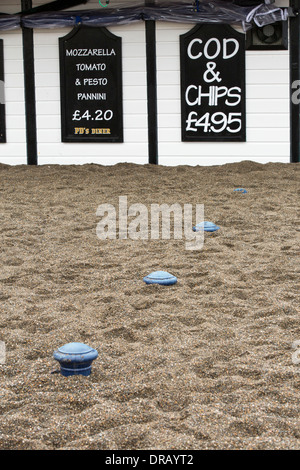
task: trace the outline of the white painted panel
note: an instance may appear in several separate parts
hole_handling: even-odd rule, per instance
[[[100,154],[104,155],[108,157],[111,155],[120,156],[124,155],[124,144],[120,143],[113,145],[112,147],[110,143],[92,143],[88,144],[88,154],[85,154],[87,146],[87,144],[83,143],[62,143],[64,144],[58,143],[39,143],[39,153],[42,155],[47,155],[51,156],[58,155],[72,156],[81,155],[81,157],[86,156],[96,156],[96,158]],[[143,143],[131,143],[126,146],[130,149],[129,155],[138,157],[144,153],[147,145]]]
[[[122,63],[123,71],[124,73],[129,72],[129,73],[133,71],[136,73],[137,72],[146,72],[146,64],[145,57],[141,58],[142,57],[135,58],[129,57],[125,58],[123,54],[123,65]]]
[[[58,101],[37,101],[36,106],[36,111],[39,116],[45,115],[47,116],[51,114],[51,115],[55,115],[59,116],[60,114],[60,102]]]
[[[272,142],[289,142],[289,128],[285,127],[286,128],[280,127],[275,129],[273,128],[262,128],[247,128],[247,142],[263,142],[267,141]],[[179,127],[170,129],[167,134],[164,128],[159,129],[158,136],[160,142],[169,142],[170,140],[174,143],[181,143],[181,130]]]
[[[58,96],[60,92],[59,88],[60,84],[59,74],[57,70],[57,74],[53,72],[45,74],[41,73],[36,73],[35,75],[35,79],[36,87],[43,87],[47,88],[50,87],[55,87],[56,89],[56,93]]]
[[[175,113],[179,114],[180,112],[180,107],[181,105],[180,100],[174,100],[176,99],[170,100],[165,100],[161,99],[158,103],[158,109],[160,113],[165,114]]]
[[[57,70],[57,58],[51,59],[45,58],[45,55],[44,58],[40,59],[35,59],[35,72],[38,74],[46,74],[54,72]]]
[[[289,113],[289,102],[287,99],[283,99],[277,98],[279,99],[247,99],[246,104],[247,112],[250,113]]]
[[[19,43],[19,39],[17,34],[13,35],[10,41],[10,46],[8,50],[7,51],[6,57],[7,61],[13,60],[13,61],[17,60],[22,61],[23,59],[23,53],[22,49],[19,44],[14,45],[14,38],[18,40],[17,41],[15,41]]]
[[[246,72],[246,83],[256,83],[273,85],[274,84],[281,84],[285,83],[288,84],[289,76],[289,70],[269,70],[271,69],[265,70],[261,70],[257,68],[250,70],[249,68]]]
[[[156,35],[157,41],[157,62],[158,66],[157,79],[158,84],[159,162],[163,164],[182,164],[182,160],[192,165],[199,164],[216,164],[225,163],[234,159],[248,159],[261,162],[274,161],[289,161],[290,144],[289,113],[289,51],[246,51],[246,124],[247,142],[243,143],[235,142],[198,142],[181,142],[180,87],[180,71],[179,48],[180,35],[192,29],[192,25],[175,25],[158,22]]]
[[[179,85],[161,85],[158,87],[157,94],[158,100],[169,99],[180,99],[180,90],[178,86]]]
[[[49,84],[47,81],[47,86],[36,86],[36,97],[37,103],[45,101],[59,101],[58,98],[57,87],[53,86],[49,86]]]
[[[8,85],[12,85],[10,83],[8,84],[7,82],[7,86],[5,91],[5,98],[7,102],[19,102],[19,103],[24,101],[24,89],[20,87],[19,88],[15,87],[8,86]]]
[[[144,114],[145,110],[147,106],[147,102],[145,99],[144,101],[140,100],[135,100],[131,99],[133,100],[123,100],[123,112],[126,114]]]
[[[16,132],[21,132],[24,136],[24,142],[25,140],[25,115],[21,115],[17,116],[13,115],[7,115],[6,113],[6,123],[7,131],[8,135],[11,132],[12,139],[9,139],[8,142],[14,142],[13,137]],[[0,152],[2,147],[3,146],[0,146]],[[8,107],[8,104],[5,106]]]
[[[225,163],[234,163],[249,160],[259,163],[264,164],[271,162],[276,163],[289,163],[289,158],[286,156],[279,157],[267,156],[259,154],[255,155],[251,155],[247,157],[246,155],[238,156],[226,156],[226,161],[222,155],[212,156],[190,156],[184,154],[180,156],[164,156],[160,157],[160,164],[164,166],[176,166],[180,165],[201,166],[223,165]]]
[[[287,70],[289,67],[289,55],[284,51],[269,51],[271,52],[263,51],[247,51],[246,64],[246,70],[254,70],[252,69],[261,70],[273,70],[271,71],[280,70]]]
[[[59,54],[59,38],[67,35],[70,29],[36,30],[34,34],[36,65],[36,85],[38,140],[38,161],[43,164],[55,162],[59,156],[60,163],[65,157],[69,163],[81,158],[81,163],[90,162],[110,164],[111,160],[127,161],[126,160],[144,163],[148,163],[147,102],[145,46],[145,38],[144,23],[107,28],[113,33],[122,37],[123,99],[124,143],[61,143],[61,136]]]
[[[5,61],[5,72],[8,74],[18,74],[23,67],[23,61],[18,59],[14,60],[13,58],[7,58],[7,56],[6,54]]]
[[[8,142],[5,144],[1,144],[0,149],[2,155],[2,148],[5,147],[5,151],[1,157],[1,163],[8,163],[9,158],[17,159],[22,158],[23,163],[26,163],[25,150],[25,146],[23,142],[19,143],[14,141],[12,142]]]
[[[13,14],[19,12],[20,12],[21,8],[20,4],[21,4],[20,0],[2,0],[0,5],[2,14],[3,13],[9,14]]]
[[[146,114],[141,115],[137,115],[133,114],[131,115],[125,115],[124,118],[124,128],[133,129],[133,130],[137,128],[142,128],[146,129],[147,127],[147,123],[148,119]]]
[[[285,83],[283,84],[275,84],[271,85],[267,84],[257,84],[247,83],[247,99],[256,99],[263,98],[268,99],[272,98],[285,99],[289,99],[289,85]]]
[[[157,58],[157,68],[160,72],[162,70],[165,71],[169,71],[173,72],[175,70],[179,70],[180,66],[179,56],[175,55],[177,56],[173,56],[165,57],[165,56]]]
[[[56,59],[56,61],[59,57],[59,51],[57,47],[52,47],[56,45],[57,44],[39,44],[39,46],[35,51],[35,60],[43,60],[47,57],[49,60]]]
[[[5,69],[5,80],[6,84],[5,85],[5,89],[11,88],[12,89],[17,88],[24,87],[24,82],[23,71],[19,71],[18,73],[14,74],[7,74],[7,72]],[[6,48],[6,44],[5,42],[4,49],[4,53],[5,55]]]
[[[177,46],[178,47],[173,47],[173,43],[170,41],[164,41],[166,42],[161,42],[159,46],[159,54],[158,58],[168,58],[173,57],[174,59],[178,59],[179,57],[179,42]]]
[[[127,87],[123,89],[123,99],[126,100],[144,100],[145,98],[145,86],[132,86],[128,85]]]
[[[22,57],[22,38],[21,29],[9,31],[0,31],[0,38],[3,39],[4,57],[4,78],[5,86],[4,90],[5,96],[6,126],[6,143],[0,144],[0,163],[11,164],[26,164],[27,160],[26,153],[25,113],[24,94],[23,60]],[[0,4],[1,12],[14,13],[20,10],[20,3],[13,2],[9,5],[6,1],[6,5]]]
[[[90,164],[90,163],[102,165],[106,165],[110,166],[115,165],[119,163],[126,163],[145,164],[148,162],[139,156],[125,155],[100,155],[94,156],[88,155],[83,158],[81,153],[81,155],[73,155],[69,156],[63,155],[39,155],[38,162],[39,160],[39,165],[48,165],[52,164],[69,165],[73,165]]]
[[[159,113],[158,116],[158,124],[159,128],[165,128],[170,129],[176,127],[180,128],[181,123],[181,119],[179,114],[165,114]],[[170,141],[170,145],[172,143],[171,139]]]
[[[256,128],[271,128],[284,127],[289,128],[289,116],[287,113],[281,114],[277,113],[277,114],[272,113],[268,114],[261,113],[257,114],[252,113],[247,115],[247,128],[251,127]]]
[[[6,144],[6,151],[5,155],[1,156],[1,163],[9,165],[24,165],[27,163],[26,158],[25,152],[20,152],[17,156],[13,155],[10,155],[10,149],[9,151],[10,145],[11,144]]]
[[[123,57],[125,57],[124,54],[125,53],[127,54],[127,57],[132,57],[141,58],[144,63],[145,53],[145,45],[143,42],[139,43],[130,43],[128,42],[126,46],[126,48],[124,52],[123,50]],[[122,32],[118,33],[121,34],[121,33]]]
[[[272,128],[274,127],[269,128],[263,127],[265,128],[252,128],[248,127],[247,132],[247,142],[289,142],[289,131],[290,133],[289,127],[280,127]]]
[[[179,71],[174,70],[174,71],[157,70],[157,81],[159,85],[175,85],[179,86],[180,82],[180,76]]]
[[[257,161],[263,163],[270,161],[288,162],[290,149],[289,94],[289,51],[246,51],[246,71],[247,143],[193,143],[181,142],[179,36],[190,30],[194,25],[158,21],[156,25],[157,55],[159,163],[163,165],[189,164],[194,165],[207,165],[246,160]],[[108,28],[111,32],[122,37],[123,60],[124,144],[71,144],[61,143],[60,117],[59,60],[58,38],[67,35],[70,29],[34,29],[37,112],[38,158],[39,164],[59,163],[64,164],[98,163],[111,165],[120,162],[148,163],[147,105],[145,43],[145,25],[143,21]],[[13,164],[26,163],[24,87],[21,30],[0,32],[0,36],[4,41],[6,115],[8,144],[0,144],[0,162]],[[2,12],[14,13],[20,10],[20,0],[3,0],[0,8]],[[100,8],[98,0],[89,0],[88,8]],[[50,0],[33,0],[33,6],[44,4]],[[287,6],[287,0],[276,0],[277,5]],[[87,9],[87,4],[81,4],[76,10]]]
[[[8,117],[12,116],[14,118],[20,115],[20,116],[24,116],[25,114],[25,106],[24,101],[22,102],[16,102],[10,101],[12,102],[6,102],[6,116]]]
[[[26,137],[24,132],[19,132],[19,130],[16,126],[14,129],[10,128],[6,131],[7,142],[12,142],[15,144],[24,143],[24,145],[26,141]],[[2,144],[9,148],[9,145],[11,144]]]
[[[199,143],[189,142],[185,144],[186,154],[187,155],[195,156],[193,155],[220,155],[224,156],[239,155],[264,155],[281,156],[288,145],[284,143],[280,143],[250,142],[245,143],[233,142],[203,142]],[[182,146],[178,145],[172,147],[167,143],[161,143],[160,148],[164,155],[182,155]]]
[[[60,129],[60,116],[56,115],[50,116],[52,115],[44,115],[38,114],[37,117],[37,130],[42,129]]]

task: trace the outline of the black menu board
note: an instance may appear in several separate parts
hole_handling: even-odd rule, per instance
[[[103,27],[91,27],[78,25],[69,34],[59,39],[60,62],[61,98],[61,129],[63,142],[123,142],[123,117],[122,94],[122,61],[121,38],[116,36]]]
[[[0,143],[5,143],[6,141],[6,128],[5,107],[4,84],[4,64],[3,45],[3,41],[4,40],[0,39]]]
[[[230,25],[216,24],[204,24],[195,26],[192,30],[180,36],[181,95],[181,117],[182,141],[246,141],[245,120],[245,35],[236,31]]]

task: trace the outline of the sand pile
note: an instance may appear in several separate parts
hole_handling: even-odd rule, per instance
[[[294,364],[292,343],[300,339],[299,304],[300,164],[258,164],[246,161],[242,163],[211,167],[164,167],[147,165],[121,164],[109,167],[97,165],[69,166],[0,166],[1,234],[0,257],[0,341],[5,343],[6,352],[5,363],[0,365],[0,449],[289,449],[300,449],[299,405],[300,365]],[[148,208],[153,204],[204,204],[205,218],[221,227],[217,232],[206,234],[202,250],[185,250],[185,240],[134,240],[130,239],[100,240],[95,231],[101,218],[95,214],[99,204],[110,204],[118,208],[120,196],[127,196],[128,204],[142,203]],[[60,346],[75,341],[86,343],[99,352],[89,377],[75,376],[66,378],[55,372],[59,367],[52,354]],[[178,278],[177,284],[167,287],[145,284],[142,277],[156,270],[166,270]],[[244,187],[249,191],[245,194],[233,192],[236,187]]]

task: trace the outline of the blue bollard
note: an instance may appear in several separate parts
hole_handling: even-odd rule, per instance
[[[209,232],[213,232],[219,229],[220,227],[211,222],[207,221],[204,221],[194,226],[193,229],[194,232],[199,232],[197,231],[203,230]]]
[[[233,190],[236,192],[245,193],[247,193],[247,190],[243,188],[237,188]]]
[[[53,355],[54,359],[60,363],[61,370],[60,371],[63,376],[80,375],[88,376],[91,372],[91,364],[93,360],[97,358],[98,354],[96,350],[85,344],[81,343],[73,342],[74,343],[69,343],[59,348]]]
[[[155,271],[144,277],[143,280],[146,284],[153,284],[168,285],[172,285],[176,283],[177,282],[177,278],[171,274],[167,272],[163,271]]]

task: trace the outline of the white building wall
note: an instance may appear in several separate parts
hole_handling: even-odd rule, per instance
[[[246,51],[246,133],[247,142],[181,142],[180,87],[180,73],[179,36],[192,29],[193,25],[186,25],[157,22],[157,58],[159,149],[159,163],[163,165],[177,165],[181,164],[196,165],[213,165],[244,160],[250,160],[262,163],[271,162],[289,162],[290,143],[289,130],[289,51]]]
[[[0,31],[0,38],[3,39],[4,55],[4,77],[5,85],[4,89],[5,97],[6,119],[6,143],[0,143],[0,163],[11,164],[27,164],[26,147],[25,116],[24,89],[23,62],[22,41],[22,35],[20,29],[10,31]],[[21,4],[20,0],[3,0],[0,5],[0,10],[2,13],[13,14],[21,10]]]
[[[0,5],[0,11],[1,13],[10,14],[14,14],[21,11],[21,0],[1,0]]]
[[[22,37],[19,30],[14,31],[0,32],[0,38],[3,39],[4,55],[4,84],[6,123],[6,143],[0,143],[0,162],[7,164],[27,164],[26,149],[25,114],[24,91],[23,62],[22,51]]]
[[[68,34],[70,29],[51,30],[45,29],[36,29],[34,32],[37,114],[38,164],[54,163],[65,164],[95,163],[111,165],[120,162],[130,162],[144,164],[148,162],[147,123],[147,98],[144,24],[140,22],[134,24],[107,28],[114,34],[122,37],[123,73],[123,109],[124,143],[61,143],[59,54],[58,39]]]
[[[289,51],[246,51],[246,108],[247,142],[242,143],[236,142],[181,142],[180,115],[180,81],[179,36],[192,28],[191,24],[168,23],[158,21],[156,25],[157,57],[159,163],[163,165],[212,165],[245,160],[251,160],[263,163],[270,161],[277,162],[289,162],[290,145],[289,128]],[[110,165],[120,162],[148,163],[146,64],[145,26],[143,21],[126,25],[108,27],[111,32],[122,37],[123,59],[124,143],[61,143],[60,127],[59,51],[57,39],[69,33],[70,29],[34,29],[37,116],[38,164],[59,163],[63,164],[96,163]],[[7,144],[0,144],[0,163],[19,164],[27,162],[26,149],[23,63],[22,54],[22,32],[18,29],[13,31],[0,31],[0,36],[4,41],[4,52],[7,140]],[[1,3],[1,12],[14,13],[20,10],[20,0],[6,1]],[[99,1],[93,0],[88,3],[88,8],[99,8]],[[34,6],[49,2],[44,0],[33,2]],[[75,9],[87,9],[86,4]]]

